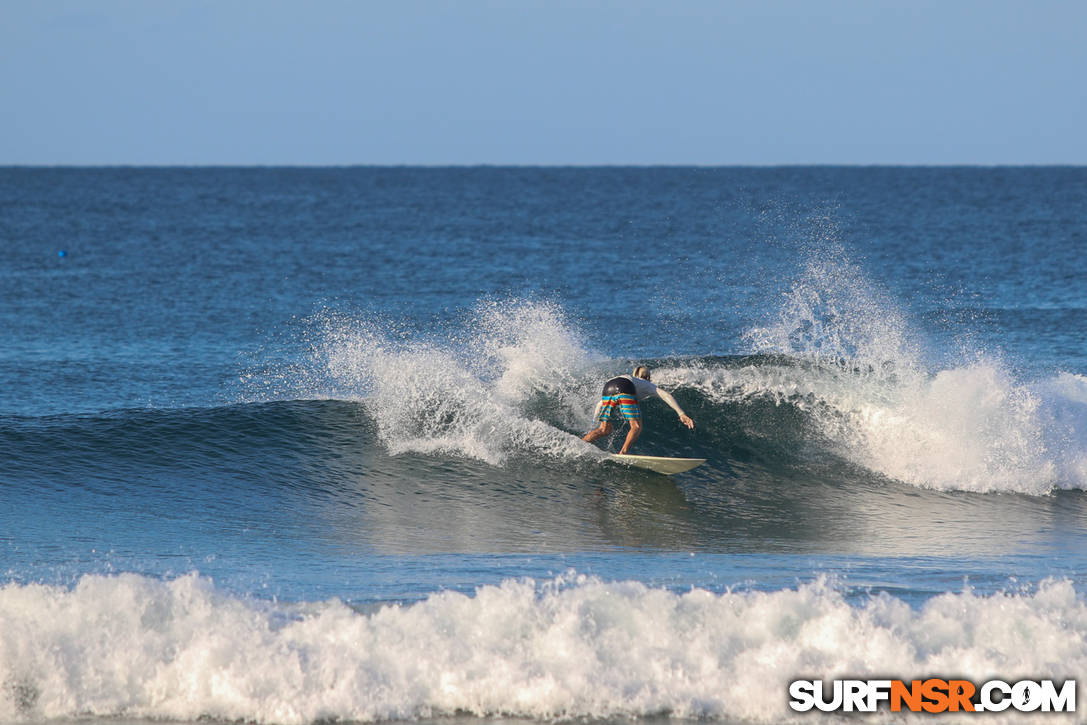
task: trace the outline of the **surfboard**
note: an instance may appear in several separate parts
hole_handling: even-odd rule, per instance
[[[611,454],[608,459],[627,465],[642,468],[666,475],[672,475],[689,471],[706,462],[705,458],[681,458],[619,454]]]

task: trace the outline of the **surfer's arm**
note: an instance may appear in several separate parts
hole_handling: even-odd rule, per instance
[[[686,414],[678,404],[670,393],[658,387],[656,391],[657,396],[674,410],[683,424],[689,428],[694,428],[693,420]]]

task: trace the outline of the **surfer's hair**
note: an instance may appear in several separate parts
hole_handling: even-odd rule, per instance
[[[647,366],[641,365],[634,368],[633,372],[633,376],[647,381],[651,379],[650,376],[651,375],[650,370]]]

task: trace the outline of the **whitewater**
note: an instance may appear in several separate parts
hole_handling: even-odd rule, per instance
[[[572,574],[545,582],[509,581],[476,590],[471,596],[443,592],[411,606],[386,606],[366,614],[336,601],[287,606],[229,598],[195,575],[164,582],[128,575],[113,578],[85,577],[72,589],[38,586],[0,588],[0,615],[21,625],[3,634],[4,719],[114,716],[192,720],[204,718],[297,724],[328,720],[368,722],[472,714],[552,719],[662,716],[780,722],[790,715],[782,694],[795,673],[820,671],[827,678],[882,672],[950,672],[982,682],[997,673],[1006,678],[1029,678],[1042,671],[1073,677],[1087,666],[1087,639],[1069,634],[1087,628],[1087,607],[1069,582],[1044,582],[1036,591],[978,596],[968,590],[931,599],[919,612],[891,596],[875,596],[853,607],[825,579],[789,591],[713,593],[696,589],[677,594],[632,582],[611,583]]]

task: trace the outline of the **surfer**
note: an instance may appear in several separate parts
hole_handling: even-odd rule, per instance
[[[613,420],[625,420],[629,422],[630,429],[619,454],[625,454],[638,438],[642,429],[640,405],[642,401],[655,397],[659,398],[669,405],[678,415],[681,422],[691,430],[694,426],[694,422],[680,407],[671,394],[650,382],[651,373],[647,366],[637,366],[632,374],[620,376],[607,381],[604,385],[600,401],[593,416],[600,425],[583,436],[583,441],[592,442],[603,436],[609,435],[613,429]]]

